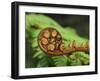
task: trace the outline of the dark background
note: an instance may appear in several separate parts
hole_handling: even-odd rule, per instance
[[[61,26],[65,27],[69,26],[67,27],[71,27],[75,29],[76,29],[76,30],[79,36],[80,35],[81,36],[89,39],[89,16],[87,15],[72,15],[68,14],[70,15],[66,14],[68,15],[64,14],[59,14],[61,15],[55,14],[44,14],[52,18],[60,24]]]

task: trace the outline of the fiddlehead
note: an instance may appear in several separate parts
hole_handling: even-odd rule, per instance
[[[66,47],[63,41],[63,39],[61,35],[56,29],[52,28],[46,28],[42,30],[39,34],[38,39],[38,43],[40,47],[46,54],[53,55],[62,55],[77,51],[82,51],[89,52],[89,45],[87,41],[84,45],[83,43],[78,46],[76,45],[76,41],[74,40]]]

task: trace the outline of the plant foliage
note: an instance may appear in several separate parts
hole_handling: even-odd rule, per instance
[[[84,52],[73,52],[73,53],[60,56],[50,56],[46,54],[39,48],[38,43],[38,35],[41,30],[48,27],[56,28],[61,34],[67,46],[71,41],[75,40],[77,44],[78,45],[79,45],[83,42],[86,42],[88,39],[80,37],[76,32],[76,30],[70,27],[62,27],[61,25],[51,18],[45,15],[41,14],[35,14],[31,13],[33,14],[26,14],[25,16],[25,20],[26,24],[25,22],[26,30],[25,28],[26,34],[25,32],[26,36],[26,42],[27,40],[26,49],[26,68],[36,67],[40,68],[38,67],[55,67],[60,66],[58,67],[63,66],[71,66],[84,65],[88,65],[89,63],[89,54]],[[29,48],[30,46],[30,50]],[[32,54],[29,54],[30,53]]]

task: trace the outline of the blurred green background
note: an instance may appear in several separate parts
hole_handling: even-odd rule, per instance
[[[27,12],[25,15],[25,27],[26,25],[25,34],[25,39],[26,43],[25,45],[26,49],[25,49],[26,51],[25,56],[26,54],[25,61],[25,67],[28,68],[32,68],[49,67],[57,67],[72,66],[76,66],[83,65],[81,66],[88,65],[89,65],[89,53],[83,52],[85,51],[79,52],[73,52],[72,54],[68,54],[60,56],[49,56],[49,55],[44,53],[39,47],[37,41],[38,35],[39,33],[42,29],[50,27],[55,28],[60,32],[63,38],[66,45],[67,45],[74,40],[76,41],[77,45],[80,45],[83,41],[83,43],[89,41],[89,16],[87,15],[79,15],[63,14],[51,14],[39,13],[35,13]]]

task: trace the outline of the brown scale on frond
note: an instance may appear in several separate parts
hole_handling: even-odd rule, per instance
[[[43,50],[46,54],[53,55],[62,55],[70,53],[77,51],[80,51],[89,52],[89,43],[88,42],[84,43],[82,43],[78,46],[76,45],[76,41],[74,40],[69,44],[68,45],[66,48],[61,35],[56,29],[52,28],[45,28],[47,29],[43,29],[39,34],[38,39],[38,43],[42,51]]]

